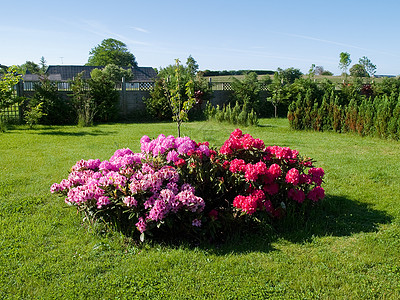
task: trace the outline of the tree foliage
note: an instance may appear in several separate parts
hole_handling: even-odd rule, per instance
[[[29,100],[27,107],[32,108],[36,107],[40,104],[42,105],[40,107],[43,113],[38,121],[41,124],[51,125],[55,125],[72,124],[75,120],[75,114],[69,98],[62,98],[58,92],[58,89],[56,83],[51,81],[45,76],[41,76],[39,81],[34,86],[34,94]]]
[[[253,109],[259,112],[261,103],[260,102],[260,83],[257,74],[252,71],[244,76],[243,80],[238,80],[237,78],[233,78],[231,85],[233,91],[231,103],[235,103],[238,102],[240,106],[246,105],[249,110]]]
[[[374,75],[376,71],[376,66],[365,56],[363,56],[363,57],[359,59],[359,64],[363,66],[365,70],[369,75],[370,76],[374,76]]]
[[[359,77],[357,78],[365,77],[369,77],[369,75],[365,68],[362,64],[354,64],[350,69],[350,75],[353,77]]]
[[[105,68],[101,70],[99,69],[94,69],[91,73],[91,78],[96,80],[102,77],[104,77],[111,81],[115,83],[121,83],[123,77],[127,81],[129,81],[133,79],[133,75],[132,70],[131,68],[125,69],[114,64],[108,64]]]
[[[295,80],[301,78],[301,77],[303,74],[300,70],[292,67],[290,68],[284,69],[278,68],[277,71],[279,77],[283,82],[283,84],[291,84],[295,82]]]
[[[22,73],[27,74],[25,73],[38,74],[42,74],[42,73],[41,69],[39,65],[32,61],[27,61],[19,67]]]
[[[102,70],[94,69],[91,73],[91,79],[89,82],[90,91],[90,95],[94,102],[96,109],[96,114],[93,119],[96,121],[100,121],[107,122],[116,120],[118,114],[118,110],[119,92],[115,88],[115,82],[121,82],[121,78],[126,70],[123,69],[114,65],[109,65]]]
[[[195,111],[201,111],[201,107],[202,103],[211,97],[211,91],[207,83],[205,78],[200,75],[197,71],[198,67],[197,62],[190,56],[188,57],[186,65],[178,64],[170,65],[160,70],[156,79],[153,91],[150,92],[150,98],[145,99],[146,109],[151,116],[159,120],[169,120],[173,115],[171,109],[170,100],[165,92],[166,90],[171,94],[179,92],[182,103],[188,100],[188,97],[185,86],[189,81],[193,81],[193,87],[195,103],[193,105],[194,110],[190,110],[189,115]]]
[[[341,52],[340,55],[339,67],[343,72],[347,74],[347,70],[350,65],[352,60],[350,58],[350,54],[346,52]]]
[[[106,66],[110,64],[114,64],[120,67],[137,66],[137,64],[134,54],[130,53],[125,43],[115,39],[110,38],[108,39],[104,39],[100,44],[90,50],[89,55],[88,63],[85,65],[92,66]]]
[[[73,94],[72,93],[73,104],[77,114],[78,118],[78,126],[86,126],[84,127],[92,126],[95,113],[96,113],[96,106],[94,101],[91,95],[88,87],[88,83],[83,79],[83,71],[75,77],[71,83],[71,87]]]
[[[17,102],[18,100],[14,95],[14,87],[21,79],[22,81],[22,75],[18,74],[17,73],[17,68],[16,66],[12,66],[7,69],[7,70],[5,74],[0,78],[0,109],[6,108]]]
[[[193,107],[196,101],[194,94],[194,82],[190,77],[188,81],[184,80],[184,87],[181,87],[181,82],[182,70],[185,68],[181,68],[179,59],[176,59],[175,70],[174,68],[175,73],[173,77],[169,77],[170,80],[166,81],[163,81],[163,85],[166,97],[170,105],[172,112],[172,119],[176,122],[177,126],[178,133],[178,137],[180,137],[180,128],[182,123],[188,120],[188,114],[189,110]],[[187,95],[185,100],[183,95]],[[182,93],[182,88],[184,89],[184,93]],[[168,84],[171,82],[173,84]]]
[[[278,114],[277,115],[277,111],[279,104],[280,104],[289,98],[289,93],[287,85],[284,85],[281,78],[280,77],[278,72],[276,72],[273,79],[272,84],[268,85],[268,89],[271,95],[267,100],[271,102],[274,107],[274,117],[277,118]]]

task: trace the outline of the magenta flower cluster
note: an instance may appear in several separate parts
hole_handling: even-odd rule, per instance
[[[185,138],[164,137],[160,135],[157,139],[151,141],[146,137],[142,137],[142,153],[133,153],[129,148],[117,150],[111,158],[105,161],[95,160],[80,160],[73,166],[67,179],[63,179],[60,183],[54,183],[50,189],[52,193],[60,193],[66,195],[65,202],[70,205],[75,205],[82,210],[110,210],[119,206],[129,213],[133,213],[136,218],[136,228],[141,232],[145,232],[150,226],[160,224],[171,214],[175,214],[185,211],[193,214],[192,222],[194,226],[198,227],[202,224],[198,217],[205,207],[204,199],[195,195],[195,188],[189,184],[182,182],[176,168],[168,165],[157,166],[147,159],[150,150],[157,155],[175,151],[183,155],[190,150],[197,150],[197,144],[189,139]]]

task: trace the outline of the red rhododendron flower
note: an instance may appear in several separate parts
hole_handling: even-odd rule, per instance
[[[210,211],[208,215],[209,215],[210,218],[214,221],[218,219],[218,211],[214,209]]]
[[[266,192],[270,195],[274,195],[278,193],[279,191],[279,184],[278,184],[274,182],[270,184],[264,186],[264,188],[263,188],[265,192]]]
[[[281,176],[282,172],[282,171],[281,167],[277,164],[272,164],[269,168],[268,170],[270,174],[271,173],[274,177],[275,178],[277,178]]]
[[[307,198],[313,201],[314,202],[316,202],[324,198],[325,196],[325,192],[323,188],[319,186],[318,186],[313,189],[307,194]]]
[[[294,185],[298,185],[299,183],[300,173],[299,175],[299,170],[295,168],[293,168],[289,170],[286,175],[286,179],[285,177],[287,183],[292,183]]]
[[[305,195],[303,191],[302,190],[294,189],[290,189],[288,193],[288,197],[299,203],[300,203],[304,202],[305,198]]]
[[[177,160],[175,163],[176,166],[179,167],[180,167],[186,164],[185,160],[181,158],[182,159]]]

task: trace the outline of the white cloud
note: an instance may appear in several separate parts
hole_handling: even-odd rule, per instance
[[[130,27],[136,31],[144,33],[149,33],[149,31],[143,28],[139,27]]]

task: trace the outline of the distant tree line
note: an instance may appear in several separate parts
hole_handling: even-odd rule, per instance
[[[201,72],[204,74],[202,75],[206,77],[213,76],[227,76],[240,75],[244,75],[250,73],[254,73],[258,75],[272,75],[276,72],[268,70],[232,70],[228,71],[226,70],[220,71],[216,71],[206,70]]]

